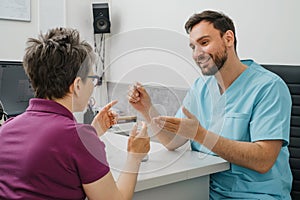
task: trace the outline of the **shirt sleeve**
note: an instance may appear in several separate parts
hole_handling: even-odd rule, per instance
[[[77,147],[73,155],[77,168],[80,178],[83,184],[87,184],[95,181],[101,178],[107,174],[110,170],[107,160],[106,155],[105,149],[105,145],[100,139],[97,135],[95,129],[89,125],[82,124],[77,126],[77,130],[78,138]]]
[[[287,146],[289,142],[290,121],[291,109],[291,97],[288,89],[286,85],[282,80],[278,78],[271,83],[263,87],[263,88],[259,94],[258,100],[254,106],[252,115],[250,123],[250,127],[251,141],[266,140],[283,140],[283,146]]]

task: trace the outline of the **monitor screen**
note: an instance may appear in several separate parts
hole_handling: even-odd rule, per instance
[[[22,66],[22,62],[14,61],[0,61],[0,99],[3,105],[4,109],[9,116],[15,116],[24,112],[28,105],[30,97],[31,98],[35,95],[32,89],[28,78]]]

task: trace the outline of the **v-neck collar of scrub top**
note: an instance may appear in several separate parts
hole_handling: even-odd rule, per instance
[[[213,92],[214,99],[216,99],[220,100],[221,98],[225,98],[225,96],[230,95],[230,93],[233,89],[233,91],[241,89],[240,87],[239,89],[239,82],[241,82],[243,78],[244,77],[248,74],[249,70],[250,66],[251,68],[251,62],[250,65],[247,65],[247,68],[235,79],[225,91],[221,94],[219,88],[219,86],[217,80],[214,76],[212,77],[211,82],[208,83],[210,91],[214,91]],[[248,60],[246,61],[250,61],[252,60]]]

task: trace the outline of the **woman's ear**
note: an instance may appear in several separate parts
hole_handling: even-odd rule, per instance
[[[72,85],[71,85],[69,89],[71,90],[69,91],[75,95],[79,96],[80,91],[82,86],[82,81],[80,77],[76,77]]]

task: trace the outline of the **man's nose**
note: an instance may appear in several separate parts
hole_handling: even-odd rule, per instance
[[[193,55],[196,57],[200,56],[205,54],[204,50],[200,47],[195,47],[194,52],[193,50]]]
[[[203,51],[202,51],[198,53],[194,58],[196,62],[202,64],[200,63],[204,63],[207,62],[210,58],[210,54],[207,53]]]
[[[196,48],[193,53],[193,57],[196,58],[200,57],[205,55],[205,52],[200,48]]]

